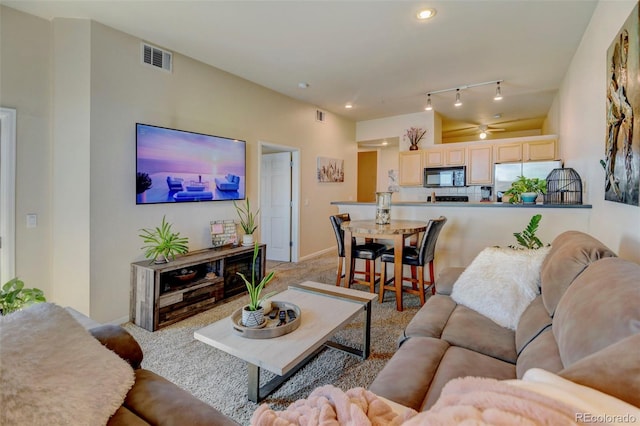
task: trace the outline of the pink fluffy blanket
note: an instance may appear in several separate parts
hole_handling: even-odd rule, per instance
[[[401,413],[394,412],[388,404],[374,394],[362,388],[355,388],[344,392],[330,385],[315,389],[307,399],[299,400],[292,404],[285,411],[273,411],[265,404],[259,407],[252,417],[251,424],[256,426],[323,425],[352,425],[363,426],[370,425],[403,426],[468,424],[476,425],[576,425],[574,408],[541,394],[492,379],[469,377],[453,380],[444,387],[440,398],[430,410],[419,413],[408,408]]]

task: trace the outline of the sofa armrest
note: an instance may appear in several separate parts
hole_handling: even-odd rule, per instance
[[[116,325],[106,324],[90,329],[89,332],[106,347],[118,355],[127,362],[135,369],[139,368],[143,359],[143,352],[137,341],[123,327]]]
[[[440,274],[436,280],[435,289],[436,287],[436,293],[442,295],[451,295],[452,290],[455,283],[464,270],[466,268],[458,267],[446,267]]]

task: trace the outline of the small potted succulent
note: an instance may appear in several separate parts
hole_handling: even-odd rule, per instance
[[[509,203],[513,204],[515,203],[534,204],[539,194],[546,194],[546,180],[538,178],[528,178],[520,175],[516,181],[512,182],[511,187],[503,194],[510,196]]]
[[[256,219],[258,214],[260,210],[258,209],[255,213],[251,212],[250,203],[249,199],[247,196],[245,205],[239,205],[234,201],[234,206],[240,219],[240,224],[244,232],[242,239],[242,246],[251,246],[254,242],[253,238],[253,234],[257,228]]]
[[[163,217],[161,225],[152,229],[142,229],[139,235],[143,240],[146,245],[141,248],[145,250],[145,257],[151,259],[155,263],[166,263],[170,260],[174,259],[176,254],[185,254],[188,250],[188,237],[180,237],[179,232],[172,232],[172,225],[166,221],[165,215]]]
[[[271,292],[261,297],[262,291],[265,287],[274,277],[274,271],[264,276],[262,280],[257,284],[255,283],[256,275],[255,266],[259,251],[259,244],[255,243],[254,248],[251,273],[251,281],[249,281],[245,275],[240,272],[236,272],[244,280],[249,296],[249,304],[244,307],[242,311],[242,324],[246,327],[259,327],[265,324],[263,301],[278,292]]]

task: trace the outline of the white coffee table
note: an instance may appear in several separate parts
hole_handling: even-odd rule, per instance
[[[269,339],[250,339],[233,333],[231,319],[227,317],[193,333],[196,339],[248,362],[248,399],[257,403],[275,390],[326,346],[345,351],[365,359],[369,356],[370,344],[371,301],[377,298],[376,294],[324,284],[307,281],[300,284],[292,285],[286,290],[272,297],[272,301],[281,301],[293,303],[301,309],[301,323],[297,329],[285,335]],[[350,322],[360,313],[364,313],[362,349],[343,345],[329,340],[339,329]],[[277,375],[273,379],[260,387],[260,371],[261,367]]]

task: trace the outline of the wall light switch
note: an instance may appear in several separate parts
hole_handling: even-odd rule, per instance
[[[37,227],[37,215],[35,214],[27,214],[26,217],[26,227],[29,228],[33,228]]]

